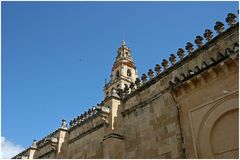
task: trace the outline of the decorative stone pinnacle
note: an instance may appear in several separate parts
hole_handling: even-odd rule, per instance
[[[146,83],[147,81],[147,77],[145,73],[143,74],[142,75],[141,79],[143,83]]]
[[[238,52],[239,50],[239,44],[237,43],[236,42],[233,46],[233,48],[234,52]]]
[[[81,118],[83,121],[84,115],[82,113],[80,116],[80,120]]]
[[[181,48],[179,48],[177,52],[177,54],[181,61],[184,57],[184,53],[185,51]]]
[[[194,48],[193,49],[193,44],[191,42],[187,42],[185,49],[190,53],[192,53]]]
[[[163,58],[162,65],[165,71],[168,67],[168,62],[165,58],[164,60]]]
[[[131,82],[130,85],[131,91],[135,90],[135,86],[134,83]]]
[[[149,69],[148,74],[148,75],[150,78],[151,79],[155,78],[154,77],[154,73],[152,69]]]
[[[222,33],[224,30],[224,24],[222,22],[218,21],[217,21],[215,26],[214,27],[214,28],[218,34]]]
[[[136,78],[135,83],[138,89],[141,85],[141,82],[139,78]]]
[[[236,16],[236,15],[232,13],[230,13],[227,15],[226,22],[227,22],[229,26],[234,26],[232,25],[236,24],[236,18],[235,20]]]
[[[123,93],[124,95],[123,91],[124,93],[123,89],[119,89],[121,88],[117,89],[117,92],[120,97],[123,97]]]
[[[155,70],[158,76],[161,72],[161,67],[158,63],[157,65],[156,63]]]
[[[120,98],[118,94],[117,93],[116,89],[114,87],[111,92],[111,96],[117,97]]]
[[[198,35],[199,36],[196,36],[195,42],[199,48],[200,47],[203,45],[202,39],[203,41],[203,37],[202,37]]]
[[[91,114],[92,110],[91,112],[91,109],[88,109],[88,114]]]
[[[70,124],[70,127],[73,127],[73,121],[71,120],[69,124]]]
[[[61,129],[62,128],[63,129],[67,129],[67,123],[65,119],[62,119]]]
[[[212,39],[213,35],[211,34],[214,32],[210,31],[212,30],[206,29],[204,35],[204,36],[208,42],[209,41]]]
[[[176,62],[176,56],[174,54],[170,54],[169,60],[173,66]]]
[[[73,120],[73,125],[75,125],[77,121],[75,117]]]
[[[127,84],[124,84],[124,91],[127,95],[129,92],[129,88]]]
[[[32,149],[37,149],[37,141],[35,140],[33,140],[33,142],[31,146]]]

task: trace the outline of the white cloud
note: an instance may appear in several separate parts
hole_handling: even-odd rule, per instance
[[[12,142],[8,140],[4,137],[1,136],[1,159],[9,159],[11,158],[17,154],[24,150],[24,149],[21,145],[15,144]]]

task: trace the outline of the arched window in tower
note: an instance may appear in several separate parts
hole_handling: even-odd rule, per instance
[[[125,52],[126,55],[128,55],[128,52]]]
[[[118,78],[120,77],[119,71],[116,71],[115,77]]]
[[[129,68],[127,71],[127,76],[131,76],[131,70]]]

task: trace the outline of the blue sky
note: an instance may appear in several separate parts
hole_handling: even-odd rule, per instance
[[[229,11],[237,15],[238,2],[2,2],[2,109],[2,135],[10,141],[25,148],[31,144],[33,139],[39,139],[58,128],[63,118],[68,121],[103,100],[103,93],[104,79],[109,77],[112,65],[116,56],[116,52],[124,36],[127,45],[131,48],[133,57],[139,74],[145,73],[156,64],[161,62],[163,58],[168,58],[171,53],[176,54],[177,48],[185,48],[186,42],[191,41],[194,45],[194,40],[197,35],[203,36],[204,30],[209,27],[215,34],[214,27],[216,21],[222,21],[227,26],[225,19]]]

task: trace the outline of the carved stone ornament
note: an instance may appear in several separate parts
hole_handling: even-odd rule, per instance
[[[210,41],[212,39],[213,35],[212,36],[213,32],[211,30],[207,29],[206,28],[204,35],[205,39],[208,41]]]
[[[143,83],[146,83],[147,82],[147,78],[146,74],[142,74],[142,75],[141,79]]]
[[[199,36],[196,36],[195,42],[199,48],[200,47],[203,45],[203,41],[202,43],[203,39],[203,37],[202,37],[198,35]]]
[[[103,112],[106,113],[110,113],[110,108],[108,107],[103,106],[102,109]]]
[[[75,125],[77,121],[75,117],[73,120],[73,125]]]
[[[129,92],[129,88],[127,84],[125,84],[124,87],[124,93],[128,94]]]
[[[156,64],[155,69],[157,75],[159,75],[161,72],[161,66],[158,64]]]
[[[70,127],[73,127],[73,121],[71,120],[69,124],[70,124]]]
[[[61,128],[63,129],[67,129],[67,123],[65,119],[62,120]]]
[[[119,98],[120,98],[116,90],[116,89],[113,88],[111,91],[111,96],[113,96]]]
[[[218,34],[222,33],[224,30],[224,24],[222,22],[218,21],[217,21],[214,27],[214,28]]]
[[[169,60],[173,66],[176,62],[176,56],[174,54],[170,54]]]
[[[136,78],[136,79],[135,83],[137,87],[138,89],[141,85],[141,82],[139,78]]]
[[[122,92],[124,92],[123,89],[117,89],[117,92],[120,97],[123,97],[124,93]]]
[[[148,75],[150,78],[151,79],[155,78],[154,77],[154,73],[152,69],[149,69],[148,74]]]
[[[135,88],[135,87],[134,83],[130,83],[130,88],[132,92]]]
[[[191,42],[187,42],[185,49],[190,53],[192,53],[194,48],[193,49],[193,44]]]
[[[35,140],[33,140],[33,142],[31,146],[32,149],[37,149],[37,141]]]
[[[230,13],[227,15],[226,22],[227,22],[229,26],[234,26],[232,25],[236,24],[236,18],[235,20],[236,16],[236,15],[232,13]]]
[[[234,52],[238,52],[239,50],[239,44],[237,43],[236,42],[233,46],[233,48]]]
[[[163,58],[162,65],[165,71],[168,67],[168,62],[165,58],[164,60]]]
[[[185,51],[181,48],[179,48],[177,52],[177,54],[181,61],[184,57],[186,55],[184,53]]]

